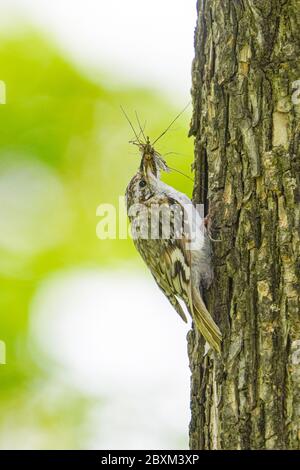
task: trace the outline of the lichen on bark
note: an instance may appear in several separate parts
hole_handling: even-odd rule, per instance
[[[190,133],[195,139],[195,176],[194,201],[204,203],[209,213],[212,226],[213,250],[214,282],[205,296],[209,309],[223,332],[223,348],[221,359],[210,352],[204,356],[204,342],[191,330],[188,340],[191,372],[191,402],[190,449],[300,449],[300,123],[300,104],[293,98],[293,83],[300,79],[300,6],[297,0],[222,0],[199,0],[197,6],[198,19],[195,34],[195,55],[192,72],[193,116]]]

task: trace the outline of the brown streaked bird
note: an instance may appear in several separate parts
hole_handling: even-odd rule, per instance
[[[222,337],[221,332],[208,311],[200,294],[200,284],[209,285],[212,279],[211,256],[210,241],[205,228],[203,219],[187,196],[161,181],[160,176],[160,170],[169,171],[166,163],[147,138],[142,142],[136,134],[137,139],[134,143],[139,146],[141,153],[141,163],[138,171],[131,180],[126,190],[126,199],[127,211],[132,227],[134,244],[150,270],[156,282],[183,320],[187,321],[184,311],[180,304],[179,299],[183,300],[198,330],[213,349],[220,353]]]

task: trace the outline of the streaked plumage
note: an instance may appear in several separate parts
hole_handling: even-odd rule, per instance
[[[212,278],[210,244],[202,219],[188,197],[184,194],[167,185],[160,180],[160,169],[167,170],[167,166],[158,153],[150,146],[145,150],[145,145],[142,149],[142,158],[140,168],[127,187],[126,196],[127,210],[133,229],[137,229],[138,216],[135,210],[137,204],[141,204],[145,213],[144,224],[149,223],[147,232],[148,238],[138,232],[134,238],[135,245],[151,272],[156,282],[183,320],[187,321],[185,314],[177,298],[183,300],[199,331],[216,351],[220,352],[221,346],[221,333],[208,311],[201,297],[199,288],[201,283],[209,284]],[[153,212],[157,207],[162,211],[173,208],[173,216],[170,221],[168,238],[164,238],[163,234],[164,226],[161,215],[154,223],[159,225],[154,227],[159,236],[155,239],[149,238]],[[178,238],[178,227],[182,227],[182,237]],[[196,228],[193,235],[193,222]],[[186,221],[181,225],[180,220]],[[189,244],[193,242],[191,249]]]

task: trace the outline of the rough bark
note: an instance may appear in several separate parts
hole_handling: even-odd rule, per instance
[[[189,351],[191,372],[191,402],[190,449],[300,449],[300,443],[300,219],[300,106],[293,95],[293,82],[300,79],[300,24],[299,20],[300,4],[295,0],[200,0],[197,5],[198,19],[195,34],[195,56],[192,73],[192,91],[194,110],[190,134],[195,136],[195,178],[194,201],[204,203],[209,210],[212,227],[213,247],[214,283],[205,295],[209,309],[222,330],[224,339],[222,357],[218,359],[211,351],[204,357],[204,344],[192,331],[189,336]]]

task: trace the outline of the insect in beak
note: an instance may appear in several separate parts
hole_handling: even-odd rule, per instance
[[[134,134],[136,140],[130,140],[129,143],[138,146],[141,154],[141,160],[139,169],[148,181],[152,178],[159,178],[161,170],[166,172],[175,171],[190,179],[188,176],[174,168],[170,168],[162,157],[159,152],[154,149],[154,144],[163,137],[174,123],[190,104],[190,102],[175,118],[163,132],[151,143],[149,136],[145,136],[144,129],[141,124],[136,110],[135,114],[139,129],[139,134],[135,129],[127,114],[121,105],[120,107]]]

